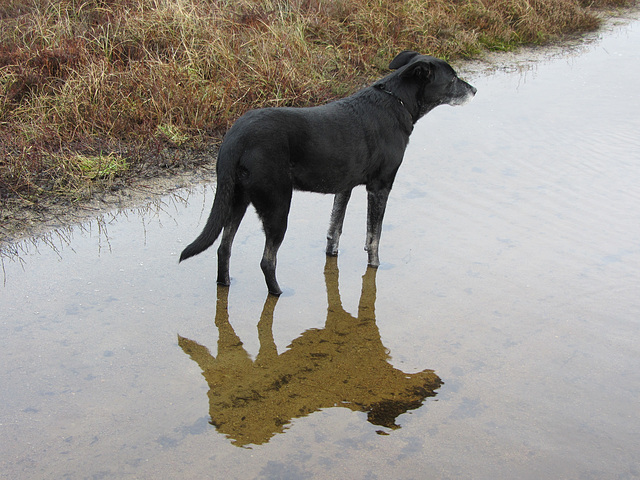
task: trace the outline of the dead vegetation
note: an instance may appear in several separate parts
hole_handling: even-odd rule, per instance
[[[389,59],[402,49],[412,49],[446,58],[471,57],[484,50],[511,49],[523,44],[541,44],[569,33],[594,30],[598,25],[597,7],[631,4],[628,0],[430,0],[7,0],[0,5],[0,198],[35,202],[44,197],[85,198],[95,191],[124,184],[128,178],[154,174],[167,168],[196,165],[236,118],[252,107],[316,104],[346,95],[385,71]]]

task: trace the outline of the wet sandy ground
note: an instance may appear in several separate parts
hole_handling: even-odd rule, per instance
[[[380,251],[382,264],[377,271],[365,268],[365,190],[355,192],[349,208],[338,261],[326,261],[323,251],[332,198],[297,193],[277,270],[285,293],[278,301],[268,297],[259,267],[263,238],[257,219],[248,215],[235,243],[229,290],[215,286],[215,248],[178,266],[178,252],[198,234],[214,197],[211,185],[182,191],[149,207],[111,215],[4,249],[0,333],[0,478],[488,478],[640,478],[638,401],[640,390],[640,96],[636,93],[640,64],[640,24],[636,21],[606,33],[601,40],[530,63],[517,61],[490,74],[476,72],[467,77],[479,90],[473,102],[462,108],[439,107],[418,124],[389,202]]]

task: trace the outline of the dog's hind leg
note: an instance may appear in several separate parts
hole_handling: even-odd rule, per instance
[[[287,217],[285,214],[284,217],[270,219],[268,222],[264,222],[265,239],[265,246],[263,256],[260,265],[264,275],[269,292],[274,295],[280,295],[282,291],[279,286],[276,277],[277,252],[284,238],[287,226]]]
[[[368,264],[373,267],[378,267],[380,263],[378,253],[379,242],[382,230],[382,223],[387,202],[390,191],[387,187],[379,190],[368,190],[367,234],[365,249],[368,253]]]
[[[290,206],[292,194],[292,190],[289,186],[288,191],[278,190],[273,191],[268,194],[264,192],[254,200],[252,196],[252,201],[258,214],[262,221],[265,235],[265,246],[263,256],[260,265],[264,275],[269,292],[274,295],[280,295],[282,291],[279,286],[276,277],[277,252],[283,240],[287,227],[287,222]]]
[[[327,234],[327,243],[326,254],[330,256],[338,256],[338,250],[339,240],[342,233],[343,224],[346,212],[347,205],[351,195],[351,190],[345,191],[335,195],[331,216],[329,228]]]
[[[249,200],[242,194],[235,197],[230,216],[228,221],[224,228],[220,245],[218,249],[218,274],[217,283],[220,285],[230,285],[229,264],[231,253],[231,249],[234,238],[248,206]]]

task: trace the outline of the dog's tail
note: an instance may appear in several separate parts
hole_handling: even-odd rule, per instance
[[[219,171],[217,188],[212,208],[209,216],[203,230],[197,238],[183,250],[180,256],[179,262],[198,254],[210,247],[213,244],[220,234],[229,217],[235,188],[234,176],[228,172],[224,173]]]

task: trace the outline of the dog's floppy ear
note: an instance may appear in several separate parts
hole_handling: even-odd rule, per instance
[[[431,63],[427,61],[421,60],[423,61],[418,61],[408,67],[401,73],[401,77],[406,78],[413,77],[422,81],[427,82],[431,80],[433,75],[433,67]]]
[[[394,70],[399,68],[405,65],[412,59],[419,54],[415,51],[405,50],[400,53],[391,61],[389,65],[389,69]]]

